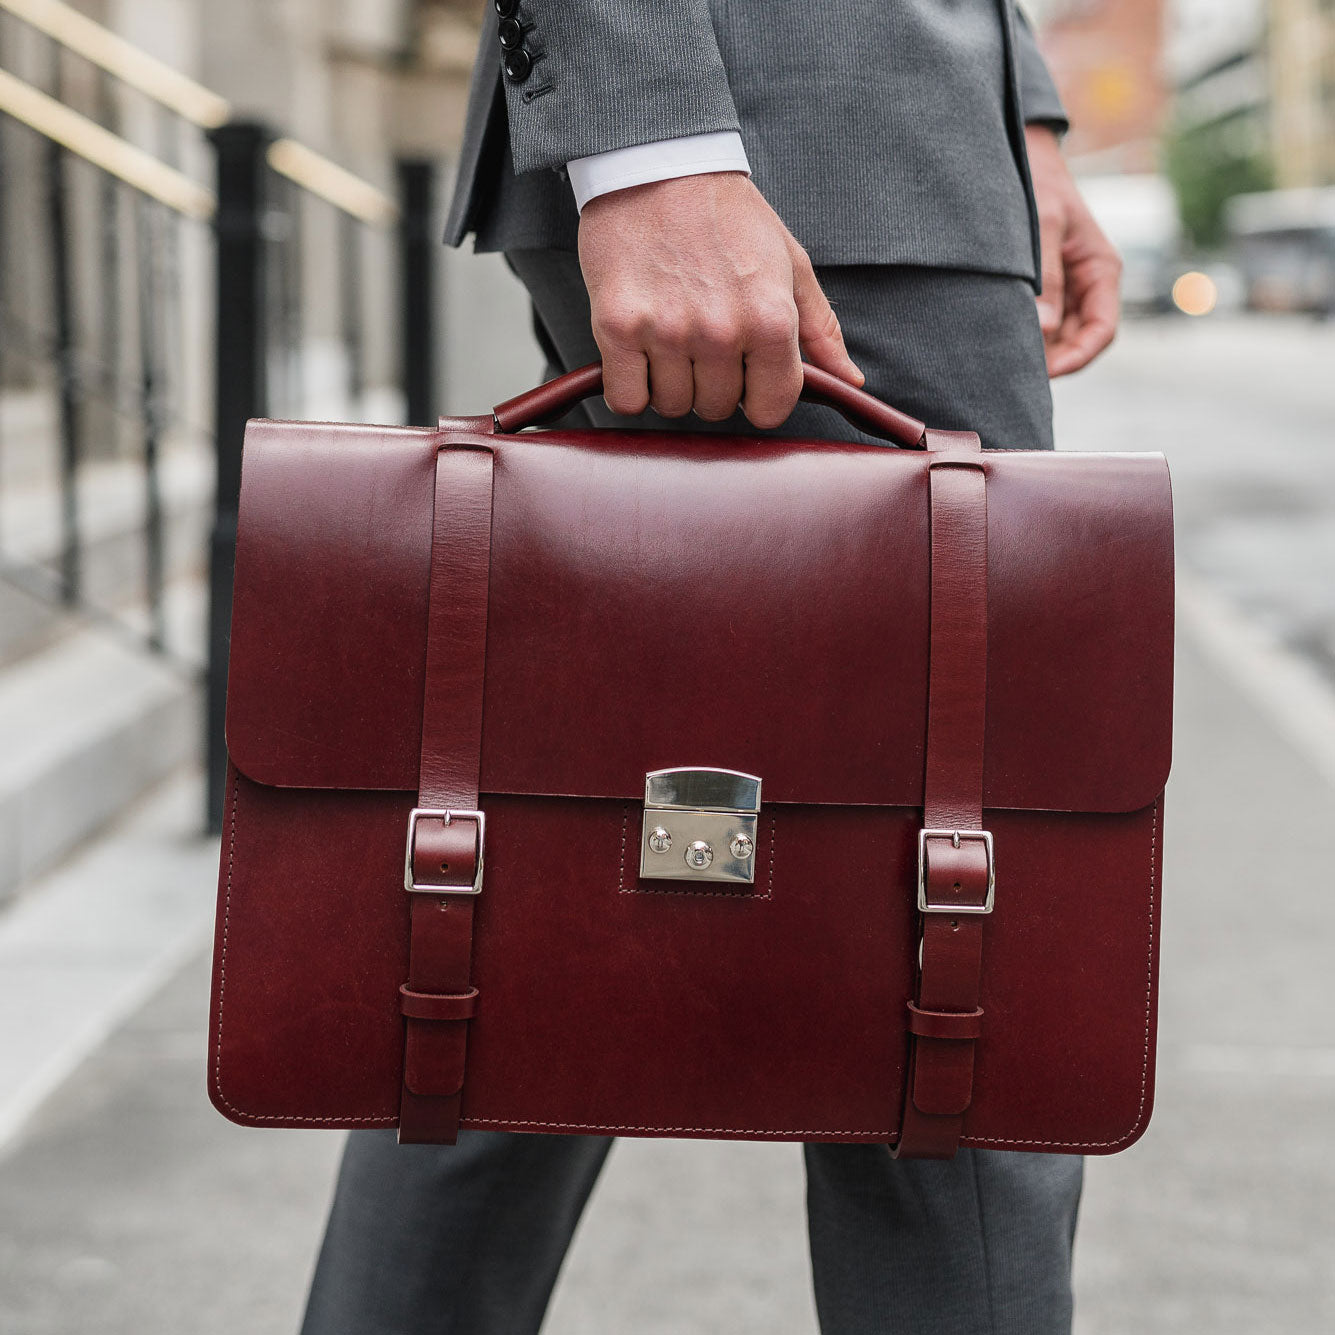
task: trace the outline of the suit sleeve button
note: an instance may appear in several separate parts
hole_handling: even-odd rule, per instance
[[[502,18],[512,18],[515,14],[519,7],[519,0],[495,0],[495,8],[498,14]]]
[[[521,83],[526,80],[531,72],[533,63],[531,55],[526,48],[521,47],[507,53],[504,60],[504,68],[506,76],[514,83]]]
[[[523,39],[523,28],[519,21],[513,18],[507,18],[501,20],[498,26],[498,34],[501,47],[507,52],[516,50],[521,47]]]

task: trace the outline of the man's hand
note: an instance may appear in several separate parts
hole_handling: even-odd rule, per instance
[[[1030,125],[1025,132],[1038,212],[1042,255],[1042,291],[1037,300],[1050,378],[1080,370],[1109,345],[1116,334],[1120,307],[1119,296],[1120,258],[1087,209],[1064,162],[1056,134],[1046,126]]]
[[[756,428],[776,427],[786,420],[801,393],[801,357],[859,386],[864,378],[848,356],[837,320],[818,283],[807,255],[746,175],[730,172],[675,178],[605,194],[586,203],[579,224],[579,256],[591,303],[593,332],[603,358],[605,400],[615,413],[635,416],[651,406],[664,417],[679,417],[693,409],[701,419],[720,422],[740,407]]]

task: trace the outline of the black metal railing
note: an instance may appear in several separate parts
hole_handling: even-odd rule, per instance
[[[248,418],[269,415],[363,416],[369,387],[368,350],[376,333],[365,297],[369,232],[388,232],[397,258],[380,280],[395,290],[399,312],[397,380],[406,420],[427,424],[436,410],[433,272],[438,242],[434,226],[434,163],[414,160],[396,163],[397,201],[258,121],[236,120],[224,100],[153,62],[77,14],[67,28],[46,23],[52,6],[0,0],[0,384],[45,385],[55,404],[53,441],[60,501],[59,551],[35,558],[0,543],[3,577],[52,602],[136,639],[144,648],[197,674],[198,664],[171,642],[166,612],[170,526],[163,485],[163,456],[178,446],[215,453],[215,484],[207,549],[209,582],[205,725],[209,826],[220,828],[225,775],[224,704],[243,434]],[[82,503],[89,464],[109,457],[138,465],[142,524],[138,598],[143,612],[130,621],[99,599],[88,568],[89,539]],[[51,44],[45,88],[8,70],[11,30],[23,26],[30,74],[33,40]],[[150,152],[115,133],[127,98],[147,99],[159,130]],[[310,354],[315,344],[338,352],[341,391],[328,403],[328,365],[314,377]],[[196,283],[204,283],[212,246],[212,324],[201,327]],[[323,302],[319,341],[308,326],[313,292]],[[66,85],[68,71],[86,66],[75,90]],[[191,393],[190,358],[205,391]],[[13,263],[15,240],[23,242],[24,263]]]
[[[0,223],[0,387],[46,389],[52,398],[59,539],[54,552],[16,546],[0,533],[0,572],[30,593],[128,632],[131,627],[112,615],[89,567],[83,484],[87,465],[139,457],[142,464],[143,557],[141,575],[146,628],[137,633],[151,651],[167,654],[164,610],[164,521],[160,463],[164,435],[205,445],[208,436],[187,408],[169,348],[185,341],[176,291],[178,268],[164,261],[178,228],[199,227],[213,210],[213,193],[67,107],[61,100],[63,63],[53,60],[49,92],[0,69],[0,177],[6,184]]]

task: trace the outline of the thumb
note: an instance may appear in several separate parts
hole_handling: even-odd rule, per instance
[[[849,356],[838,320],[821,288],[805,252],[800,251],[794,258],[794,297],[798,318],[798,339],[803,354],[810,362],[855,385],[861,386],[866,378]]]
[[[1037,298],[1037,303],[1040,326],[1045,337],[1055,334],[1061,325],[1064,309],[1064,268],[1062,259],[1065,229],[1062,217],[1055,214],[1040,215],[1041,291]]]

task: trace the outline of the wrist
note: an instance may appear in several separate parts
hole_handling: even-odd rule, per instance
[[[1031,157],[1035,155],[1062,157],[1061,148],[1061,140],[1056,128],[1048,121],[1034,121],[1026,124],[1025,129],[1026,144]]]
[[[756,190],[748,176],[739,172],[714,172],[681,177],[671,177],[610,191],[589,200],[581,213],[580,228],[582,233],[586,224],[596,224],[606,217],[617,217],[624,223],[627,218],[636,215],[655,219],[653,226],[675,221],[685,225],[690,219],[737,207],[739,195]]]

